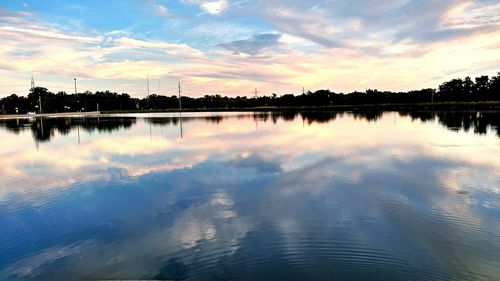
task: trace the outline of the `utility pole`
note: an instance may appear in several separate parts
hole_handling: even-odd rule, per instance
[[[2,114],[5,115],[5,106],[6,105],[2,104]]]
[[[40,92],[39,99],[39,113],[42,113],[43,112],[42,107],[41,97],[41,93]],[[32,76],[32,87],[34,93],[35,86],[34,79]]]
[[[74,80],[75,96],[76,97],[78,98],[78,105],[77,112],[81,112],[80,111],[81,107],[80,109],[79,98],[76,96],[78,96],[77,93],[77,79],[75,76]]]
[[[434,103],[434,90],[431,90],[431,103]]]
[[[150,94],[149,79],[149,76],[147,76],[147,91],[148,97]]]
[[[31,92],[34,93],[35,85],[34,77],[32,75],[31,80]],[[41,93],[40,93],[38,101],[39,105],[39,113],[42,113],[42,108],[41,97]]]
[[[39,99],[39,110],[40,108],[39,113],[43,113],[42,109],[41,94],[40,92]]]
[[[255,93],[254,91],[255,94],[255,98],[259,97],[258,96],[258,91],[256,87],[255,89]]]
[[[179,81],[178,85],[178,89],[179,101],[179,108],[181,112],[182,110],[182,104],[181,97],[182,99],[181,94],[181,84]]]

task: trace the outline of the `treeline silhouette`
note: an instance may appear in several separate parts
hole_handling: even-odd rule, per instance
[[[324,106],[339,105],[384,104],[401,104],[441,102],[500,101],[500,71],[497,76],[491,78],[487,76],[480,76],[473,80],[469,77],[462,79],[454,79],[444,83],[437,89],[425,89],[406,92],[397,92],[381,91],[369,89],[364,92],[354,92],[347,94],[333,92],[329,90],[319,90],[315,92],[309,92],[298,95],[289,94],[254,97],[228,97],[217,95],[207,95],[198,98],[182,97],[182,105],[184,109],[240,109],[269,106],[280,107]],[[179,98],[175,96],[166,96],[155,94],[150,95],[142,99],[134,98],[125,93],[120,94],[108,91],[88,92],[73,94],[62,92],[55,94],[42,86],[31,89],[27,97],[13,94],[0,100],[6,114],[24,114],[30,112],[40,112],[39,105],[39,97],[41,101],[42,111],[46,113],[91,111],[146,110],[166,110],[179,108]]]
[[[59,118],[4,119],[0,119],[0,127],[16,134],[25,130],[31,130],[33,138],[39,142],[48,142],[54,137],[56,132],[65,136],[75,129],[90,133],[94,132],[105,133],[111,133],[115,131],[129,129],[136,125],[138,117],[73,117],[64,118]],[[276,123],[280,120],[287,122],[292,122],[298,119],[307,125],[333,122],[338,118],[348,115],[357,120],[369,122],[376,122],[383,117],[384,111],[371,110],[367,111],[342,112],[336,111],[315,111],[295,112],[291,111],[277,112],[257,112],[249,114],[208,116],[200,117],[147,117],[143,118],[149,125],[162,127],[179,126],[181,122],[186,123],[197,121],[212,123],[220,123],[228,119],[250,119],[256,122],[269,122]],[[457,131],[473,132],[481,135],[486,134],[490,131],[500,137],[500,112],[462,112],[444,111],[440,112],[418,111],[398,112],[399,116],[404,117],[408,116],[414,120],[418,120],[422,122],[432,122],[436,120],[450,130]]]

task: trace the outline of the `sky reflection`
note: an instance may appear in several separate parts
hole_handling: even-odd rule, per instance
[[[493,280],[499,275],[500,231],[500,141],[494,121],[489,122],[485,130],[468,130],[462,125],[473,124],[472,128],[487,118],[482,114],[428,116],[391,113],[341,114],[327,112],[319,114],[194,114],[182,119],[183,137],[180,133],[181,121],[177,116],[158,115],[110,117],[99,120],[43,120],[51,138],[41,142],[33,132],[40,120],[20,126],[0,125],[2,168],[0,172],[0,249],[0,279],[74,280],[93,279],[253,280],[262,279],[329,280],[333,273],[339,280]],[[452,119],[461,126],[448,129]]]

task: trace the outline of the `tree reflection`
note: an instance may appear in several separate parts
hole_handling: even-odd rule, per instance
[[[65,136],[75,129],[82,130],[89,133],[95,132],[106,133],[130,128],[136,124],[138,117],[108,117],[88,117],[54,118],[8,119],[0,119],[0,128],[15,134],[25,130],[31,130],[34,139],[39,142],[46,142],[51,140],[56,132]],[[301,112],[291,111],[255,112],[250,114],[244,113],[233,115],[216,115],[196,117],[190,116],[162,117],[147,117],[143,119],[146,123],[157,126],[178,126],[181,122],[186,123],[194,121],[203,121],[209,123],[218,124],[227,119],[235,119],[239,120],[250,119],[254,121],[258,130],[258,122],[269,122],[276,123],[281,121],[286,122],[292,122],[299,118],[307,125],[333,122],[346,114],[351,116],[356,120],[370,122],[377,122],[383,117],[384,111],[356,111],[347,112],[331,111],[305,111]],[[466,112],[443,111],[439,112],[423,111],[415,111],[411,112],[399,112],[400,116],[423,122],[432,122],[436,120],[450,130],[457,131],[473,132],[480,135],[487,134],[489,130],[494,131],[500,137],[500,112],[491,111],[479,112],[474,111]]]
[[[500,112],[447,112],[409,112],[399,113],[402,115],[409,115],[414,120],[418,120],[425,122],[433,121],[437,119],[439,123],[451,130],[456,131],[463,131],[468,132],[472,130],[476,134],[483,135],[487,134],[489,129],[493,130],[500,138]]]
[[[0,128],[5,128],[8,132],[18,133],[25,130],[31,130],[34,139],[39,142],[46,142],[51,140],[54,136],[56,132],[62,135],[66,135],[75,129],[81,129],[90,133],[97,131],[110,133],[119,130],[130,128],[136,123],[136,117],[111,117],[85,118],[81,118],[44,118],[22,119],[6,119],[0,120]]]

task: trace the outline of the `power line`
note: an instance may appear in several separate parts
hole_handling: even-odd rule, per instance
[[[12,87],[25,87],[25,84],[15,84],[11,85],[0,85],[1,88]]]
[[[91,91],[98,92],[102,92],[106,91],[120,93],[126,93],[133,94],[135,93],[139,95],[145,94],[149,95],[151,91],[151,86],[148,80],[148,85],[147,89],[138,87],[127,87],[119,89],[111,87],[104,90],[94,89]],[[38,86],[65,92],[69,93],[74,91],[74,86],[69,88],[67,84],[61,85],[49,83],[44,83],[43,85],[39,85]],[[207,87],[196,87],[196,91],[199,95],[208,94],[212,94],[219,93],[219,91],[215,89]],[[17,85],[1,85],[0,88],[4,88],[8,87],[12,88],[17,87],[14,91],[16,92],[20,92],[25,89],[21,84]],[[252,92],[253,96],[257,92],[257,96],[262,93],[257,90]],[[194,84],[188,82],[186,83],[182,82],[182,86]],[[169,93],[167,88],[165,95],[171,95],[174,93]],[[159,81],[159,89],[161,92],[161,81]],[[0,92],[4,92],[1,89]],[[38,85],[33,85],[36,87]],[[4,94],[9,94],[8,92]]]
[[[131,92],[148,93],[148,89],[149,87],[149,94],[151,90],[151,85],[145,89],[138,87],[134,87],[117,89],[112,87],[106,89],[107,91],[114,92]],[[52,88],[61,91],[65,91],[74,90],[74,88],[61,84],[62,85],[48,83],[44,83],[43,87],[47,87],[48,89]],[[3,84],[5,85],[0,85],[0,88],[16,88],[13,90],[17,91],[25,89],[23,84],[15,84],[7,85]],[[197,87],[197,92],[204,93],[215,93],[219,90],[209,88],[201,87]],[[161,81],[158,81],[158,86],[160,92],[161,90]],[[187,84],[189,85],[198,83],[183,82],[183,85]],[[36,87],[33,80],[30,89]],[[93,91],[99,92],[103,92],[103,90],[96,89]]]

